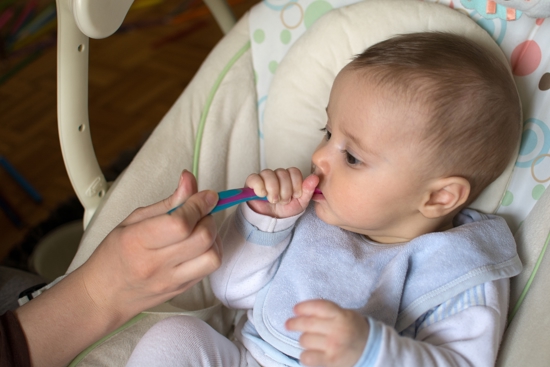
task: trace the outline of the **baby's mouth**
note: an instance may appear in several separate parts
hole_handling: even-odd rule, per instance
[[[318,188],[315,188],[314,191],[312,198],[315,201],[324,201],[325,199],[325,198],[322,191]]]

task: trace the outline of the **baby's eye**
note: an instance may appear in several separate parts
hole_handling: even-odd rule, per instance
[[[362,162],[355,158],[352,154],[347,151],[345,151],[345,156],[346,162],[350,165],[356,165]]]
[[[330,140],[332,134],[331,133],[325,126],[324,128],[320,129],[323,133],[324,131],[326,136],[325,136],[327,141]]]

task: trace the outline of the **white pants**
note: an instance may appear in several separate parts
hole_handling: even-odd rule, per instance
[[[141,339],[134,350],[128,362],[127,367],[146,367],[159,366],[168,367],[172,366],[207,367],[259,367],[259,365],[242,344],[237,341],[233,342],[216,331],[205,322],[197,318],[186,316],[175,316],[163,320],[154,325]]]

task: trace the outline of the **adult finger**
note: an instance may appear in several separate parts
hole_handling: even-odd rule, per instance
[[[213,191],[207,190],[195,194],[189,198],[185,204],[170,214],[164,213],[151,218],[147,218],[124,228],[125,232],[132,236],[132,240],[139,242],[146,248],[159,248],[178,243],[185,240],[191,236],[198,222],[214,208],[218,198],[217,194]]]
[[[215,191],[209,190],[204,190],[192,196],[182,205],[170,213],[170,215],[178,217],[193,224],[193,228],[197,221],[210,213],[218,202],[218,195]]]
[[[153,303],[158,304],[174,297],[186,291],[199,282],[218,268],[215,261],[199,261],[204,259],[208,256],[212,256],[210,251],[200,257],[181,264],[170,273],[169,282],[163,285],[165,286],[157,291],[157,296],[163,298]]]
[[[178,265],[174,270],[174,281],[185,286],[188,282],[201,279],[218,269],[221,264],[221,254],[216,250],[216,246],[212,246],[208,251],[197,257],[184,262]]]
[[[171,196],[154,204],[134,210],[121,224],[124,226],[132,224],[154,216],[163,214],[183,203],[192,195],[197,192],[197,183],[195,178],[191,172],[184,170],[180,176],[176,190]]]
[[[183,240],[171,244],[167,243],[165,246],[156,248],[157,252],[155,256],[160,259],[163,259],[167,266],[176,266],[183,262],[190,260],[201,255],[217,244],[215,242],[218,237],[217,230],[217,226],[212,216],[206,216],[199,221],[189,236]]]

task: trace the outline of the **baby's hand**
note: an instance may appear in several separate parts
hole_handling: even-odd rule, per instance
[[[357,363],[363,352],[369,336],[369,326],[368,321],[355,311],[344,309],[332,302],[323,300],[312,300],[297,304],[294,308],[295,317],[287,320],[286,325],[287,330],[303,332],[299,341],[304,350],[300,357],[300,362],[307,366],[342,367],[353,366]]]
[[[304,211],[307,207],[319,180],[317,176],[311,175],[304,180],[299,169],[294,167],[286,169],[278,169],[274,171],[267,169],[262,171],[258,174],[253,174],[247,177],[245,185],[253,189],[256,195],[262,197],[267,196],[268,202],[262,201],[249,201],[248,205],[257,213],[278,218],[284,218],[296,215]]]

